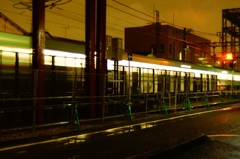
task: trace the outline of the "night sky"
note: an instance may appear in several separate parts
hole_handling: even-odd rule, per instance
[[[185,27],[193,30],[194,34],[202,36],[213,41],[219,41],[219,39],[216,35],[217,32],[221,32],[222,22],[222,9],[240,8],[240,0],[115,0],[107,0],[107,34],[116,37],[120,37],[124,38],[124,27],[135,27],[150,24],[155,20],[153,16],[155,15],[154,10],[158,10],[160,14],[160,21],[163,24],[169,24],[181,28]],[[72,2],[66,4],[57,6],[51,9],[46,7],[46,30],[54,36],[64,37],[72,39],[81,40],[85,40],[85,0],[72,0]],[[31,30],[31,11],[27,9],[17,9],[12,6],[20,1],[30,1],[28,0],[1,0],[0,12],[1,12],[11,19],[26,30],[30,32]]]

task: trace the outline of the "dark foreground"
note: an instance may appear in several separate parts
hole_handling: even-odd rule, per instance
[[[0,159],[15,159],[19,158],[24,159],[58,159],[99,158],[169,158],[175,159],[176,158],[197,158],[201,159],[204,158],[235,159],[240,157],[240,115],[240,109],[236,104],[235,106],[223,109],[199,111],[193,111],[187,114],[174,116],[170,116],[152,121],[141,123],[137,123],[120,127],[96,131],[81,133],[63,137],[52,136],[51,138],[43,140],[33,139],[26,141],[16,142],[1,144],[0,153]]]

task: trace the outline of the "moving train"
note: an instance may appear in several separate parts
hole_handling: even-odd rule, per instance
[[[129,100],[133,103],[132,107],[134,112],[149,111],[158,109],[155,102],[161,100],[165,99],[168,106],[180,104],[187,97],[192,97],[198,95],[214,94],[221,91],[236,92],[240,89],[240,73],[229,70],[177,61],[159,58],[155,58],[133,54],[130,62],[128,58],[128,53],[122,53],[122,60],[116,61],[109,59],[107,61],[106,90],[105,97],[105,116],[124,114],[124,109],[121,101]],[[44,53],[44,70],[44,108],[51,110],[51,121],[55,121],[64,120],[64,113],[66,113],[66,108],[73,99],[84,103],[81,99],[86,97],[84,93],[85,75],[85,47],[84,42],[78,42],[69,40],[49,39],[47,37]],[[0,34],[0,115],[5,124],[14,111],[26,110],[27,114],[23,117],[29,121],[33,121],[32,112],[32,105],[34,98],[33,79],[33,74],[35,70],[32,69],[32,60],[31,37],[1,32]],[[79,105],[80,118],[84,118],[85,111],[85,107],[89,106],[85,103]]]

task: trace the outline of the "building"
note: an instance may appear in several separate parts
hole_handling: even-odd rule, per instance
[[[168,25],[162,25],[159,23],[156,23],[145,26],[137,27],[125,28],[125,49],[127,52],[131,52],[135,54],[146,55],[151,54],[158,58],[163,58],[184,61],[193,63],[214,64],[210,54],[212,48],[208,47],[201,47],[201,43],[210,43],[210,40],[204,38],[196,35],[192,33],[192,30],[184,28],[185,29],[181,29]]]
[[[0,12],[0,31],[3,32],[12,33],[17,34],[28,35],[28,32],[26,31],[21,27],[14,22],[6,16]]]
[[[229,68],[240,71],[240,59],[239,61],[240,55],[240,12],[240,8],[233,8],[231,9],[223,9],[222,12],[222,30],[221,34],[222,46],[222,57],[224,57],[227,55],[225,54],[232,53],[233,55],[233,60],[227,61],[229,60],[223,61],[223,67],[228,69],[229,65],[233,65]]]

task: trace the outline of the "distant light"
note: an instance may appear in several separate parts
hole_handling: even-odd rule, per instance
[[[233,53],[226,53],[226,60],[233,60]]]
[[[228,72],[226,71],[222,71],[223,74],[228,74]]]
[[[182,68],[191,68],[191,66],[187,65],[181,65]]]

